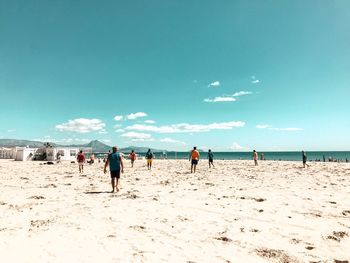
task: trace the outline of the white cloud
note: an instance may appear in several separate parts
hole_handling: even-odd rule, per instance
[[[124,125],[117,124],[113,126],[115,127],[113,128],[117,128],[115,129],[122,127]]]
[[[126,131],[123,129],[118,129],[114,131],[117,133],[122,133]]]
[[[258,79],[254,76],[252,76],[251,79],[251,83],[256,84],[260,83],[260,80]]]
[[[106,143],[110,143],[112,141],[109,139],[103,139],[105,140],[101,140]]]
[[[129,126],[125,128],[127,130],[144,131],[160,133],[189,133],[208,132],[212,130],[227,130],[232,129],[238,127],[244,127],[246,122],[238,121],[232,121],[230,122],[215,123],[207,124],[194,124],[182,123],[163,126],[146,125],[136,124]]]
[[[100,134],[107,134],[108,132],[104,130],[97,132]]]
[[[266,124],[260,124],[255,126],[257,127],[255,128],[261,129],[265,129],[271,127],[270,125]]]
[[[145,123],[152,124],[156,123],[155,122],[154,120],[145,120]]]
[[[213,103],[220,102],[232,102],[236,101],[236,99],[232,97],[215,97],[214,99],[208,98],[207,98],[202,101],[207,102]]]
[[[11,132],[9,133],[14,132],[17,130],[15,129],[8,129],[7,132]]]
[[[149,116],[145,113],[143,112],[138,112],[136,113],[132,113],[126,116],[127,119],[132,120],[137,118]]]
[[[55,126],[56,129],[62,132],[64,131],[82,133],[97,132],[101,132],[105,131],[105,123],[98,119],[93,119],[77,118],[79,119],[70,120],[66,123],[60,124]]]
[[[249,95],[253,93],[249,91],[240,91],[235,93],[231,95],[226,95],[213,98],[207,98],[202,101],[207,102],[214,103],[219,102],[233,102],[237,100],[235,97],[243,96],[244,95]]]
[[[237,92],[231,95],[234,97],[242,96],[245,95],[249,95],[253,93],[249,91],[240,91],[238,92]]]
[[[161,141],[159,142],[172,143],[186,145],[186,143],[181,141],[170,138],[164,138],[159,140]]]
[[[120,136],[125,137],[126,137],[134,139],[150,139],[152,135],[144,133],[132,132],[128,132],[126,133],[125,133]]]
[[[151,142],[155,140],[153,138],[147,139],[141,139],[143,138],[139,139],[135,138],[137,139],[131,139],[131,141],[136,142],[140,142],[141,141],[142,142],[147,141]]]
[[[244,147],[239,145],[237,142],[233,142],[231,146],[230,145],[229,149],[237,151],[239,150],[243,150],[246,148]]]
[[[304,129],[301,128],[292,127],[282,128],[277,128],[270,126],[272,125],[263,124],[261,125],[256,125],[256,128],[261,129],[265,129],[277,131],[300,131]]]
[[[219,81],[215,81],[211,83],[207,86],[210,87],[216,87],[220,86],[220,82]]]
[[[114,120],[119,121],[120,121],[124,118],[123,117],[122,115],[116,115],[114,118]]]

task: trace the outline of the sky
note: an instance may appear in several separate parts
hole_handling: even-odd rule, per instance
[[[0,0],[0,138],[26,139],[57,142],[63,144],[82,144],[94,139],[122,147],[133,145],[172,150],[188,150],[195,146],[205,150],[210,148],[216,151],[239,151],[350,150],[350,105],[350,18],[348,14],[350,1],[332,0],[283,0],[279,1],[269,0],[227,0],[214,1],[198,0],[96,1]]]

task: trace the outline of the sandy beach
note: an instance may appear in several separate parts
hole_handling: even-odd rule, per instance
[[[0,159],[0,253],[2,262],[286,262],[348,262],[350,256],[350,164],[340,163],[312,163],[308,169],[302,169],[299,162],[281,162],[265,161],[255,168],[252,161],[216,161],[216,169],[208,169],[206,160],[201,160],[196,174],[189,173],[189,162],[184,160],[155,160],[153,171],[147,171],[145,161],[137,160],[134,168],[130,168],[130,163],[125,160],[125,173],[121,175],[121,191],[111,195],[110,176],[103,174],[103,162],[85,166],[85,173],[79,176],[77,164],[66,163],[45,166],[40,162],[18,162]]]

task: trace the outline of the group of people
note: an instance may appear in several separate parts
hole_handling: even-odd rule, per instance
[[[104,169],[104,173],[107,173],[107,167],[109,167],[110,173],[111,178],[112,192],[119,191],[118,184],[120,178],[120,174],[124,172],[124,167],[122,155],[117,151],[117,147],[113,146],[112,151],[108,155],[105,162]],[[195,173],[200,157],[200,153],[195,146],[191,151],[189,156],[189,160],[191,163],[191,173]],[[150,170],[152,169],[152,163],[154,158],[154,154],[149,148],[145,155],[145,158],[147,162],[147,169]],[[79,173],[83,173],[85,158],[83,151],[80,151],[77,156],[77,160],[79,165]],[[214,154],[209,148],[207,156],[209,168],[214,167]],[[131,167],[133,167],[137,156],[133,149],[129,155],[129,159],[131,160]],[[302,159],[304,168],[308,167],[307,163],[307,158],[306,153],[302,150]],[[253,154],[254,165],[257,166],[258,164],[258,152],[254,149]],[[260,160],[265,160],[263,153]]]

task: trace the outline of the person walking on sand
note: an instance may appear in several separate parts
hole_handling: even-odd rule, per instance
[[[302,154],[303,168],[305,168],[309,166],[309,165],[306,164],[307,160],[307,157],[305,152],[303,151],[302,150]]]
[[[117,151],[117,147],[115,145],[112,149],[112,153],[109,154],[106,161],[104,168],[104,173],[108,172],[107,171],[107,167],[109,164],[110,175],[111,177],[112,193],[114,193],[116,189],[117,193],[119,190],[118,186],[118,182],[120,178],[120,173],[124,173],[123,166],[123,162],[121,156]]]
[[[150,148],[149,150],[148,148],[148,150],[145,156],[147,161],[147,166],[148,170],[151,170],[152,166],[152,162],[154,157],[153,153]]]
[[[134,162],[136,159],[136,153],[134,151],[133,149],[129,155],[129,157],[131,161],[131,167],[133,167],[134,163]]]
[[[214,169],[214,167],[213,160],[214,156],[211,150],[210,148],[208,151],[209,168],[211,168],[212,165]]]
[[[199,161],[200,154],[199,153],[196,148],[197,147],[193,147],[193,149],[190,154],[189,159],[190,162],[191,160],[191,173],[196,172],[196,167]]]
[[[255,166],[258,166],[258,154],[255,149],[254,151],[253,149],[253,158]]]
[[[80,150],[77,156],[77,160],[79,168],[79,173],[83,173],[84,164],[85,160],[85,156],[82,150]]]

